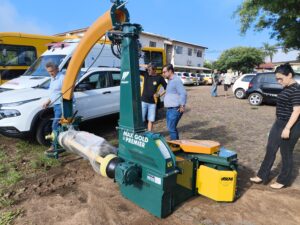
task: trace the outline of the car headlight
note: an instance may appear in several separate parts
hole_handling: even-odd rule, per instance
[[[1,104],[1,107],[12,107],[17,106],[28,103],[34,101],[36,101],[42,98],[33,98],[35,99],[31,99],[22,101],[9,103],[5,103]]]
[[[10,109],[4,109],[0,110],[0,120],[6,118],[20,116],[21,114],[18,110]]]

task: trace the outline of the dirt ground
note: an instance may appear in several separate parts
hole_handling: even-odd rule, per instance
[[[239,225],[282,224],[295,225],[300,223],[300,178],[299,174],[300,162],[300,144],[296,146],[295,153],[294,180],[292,186],[279,190],[273,190],[267,185],[253,185],[248,181],[258,168],[264,156],[265,146],[269,130],[275,118],[275,106],[251,107],[246,100],[235,99],[232,94],[229,98],[224,98],[223,88],[219,87],[219,97],[213,99],[209,94],[209,86],[202,86],[198,87],[188,87],[188,98],[187,111],[182,118],[178,127],[182,139],[188,138],[218,140],[224,147],[237,151],[239,160],[238,185],[238,199],[232,203],[219,203],[201,196],[195,197],[185,202],[176,209],[173,214],[164,219],[156,218],[147,212],[121,196],[117,184],[107,178],[102,177],[95,173],[88,162],[77,156],[71,154],[61,158],[62,166],[50,170],[45,174],[25,181],[17,194],[18,204],[14,207],[23,209],[24,213],[15,220],[15,224],[47,224],[77,225],[81,224],[120,225],[152,225],[156,224],[167,225],[198,225],[202,224]],[[85,124],[81,128],[93,132],[109,140],[116,139],[117,116],[111,116]],[[167,136],[166,123],[163,112],[159,112],[159,119],[155,125],[155,130]],[[279,154],[272,173],[274,179],[280,168],[280,157]],[[7,143],[15,140],[4,138]]]

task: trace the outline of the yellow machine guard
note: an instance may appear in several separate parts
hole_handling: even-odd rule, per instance
[[[198,193],[202,195],[212,199],[216,201],[225,202],[231,202],[234,200],[235,194],[237,176],[237,172],[235,170],[231,171],[224,171],[215,169],[202,165],[198,168],[197,173],[196,186],[198,189]]]
[[[168,141],[169,144],[173,152],[174,151],[182,150],[185,152],[193,153],[212,154],[218,151],[219,151],[220,145],[220,143],[215,141],[207,140],[202,140],[188,139],[186,140],[172,140]]]

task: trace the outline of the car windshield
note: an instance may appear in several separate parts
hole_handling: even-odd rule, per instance
[[[41,76],[48,77],[50,76],[47,71],[45,67],[46,63],[50,61],[58,65],[62,62],[66,55],[48,55],[46,56],[42,56],[37,59],[24,74],[26,76]]]
[[[196,77],[196,75],[195,74],[191,74],[192,77]]]
[[[188,77],[189,77],[188,73],[183,73],[182,72],[183,76]]]

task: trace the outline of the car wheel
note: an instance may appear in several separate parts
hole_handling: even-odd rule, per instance
[[[235,90],[235,94],[234,92],[236,98],[241,99],[245,98],[245,93],[244,89],[240,89],[242,88]]]
[[[261,105],[261,104],[263,100],[263,98],[261,94],[259,93],[253,93],[249,95],[248,100],[250,104],[254,106],[258,106]]]
[[[44,118],[38,122],[39,124],[37,125],[36,138],[37,142],[42,145],[48,146],[52,143],[50,141],[45,139],[45,136],[51,133],[52,131],[52,120],[49,118]]]

